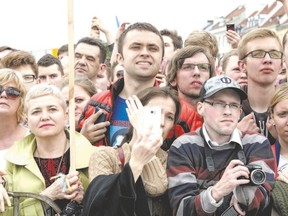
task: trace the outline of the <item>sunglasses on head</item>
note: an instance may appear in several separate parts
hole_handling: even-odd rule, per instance
[[[1,84],[0,87],[0,95],[5,91],[7,96],[7,98],[11,99],[15,99],[21,95],[21,91],[16,88],[12,87],[8,87],[5,89],[4,88]]]

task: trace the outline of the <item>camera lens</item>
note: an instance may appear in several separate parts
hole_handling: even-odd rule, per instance
[[[266,175],[264,171],[263,173],[263,171],[259,169],[256,169],[252,171],[250,175],[251,181],[254,183],[252,184],[259,185],[260,185],[264,183],[266,179]]]

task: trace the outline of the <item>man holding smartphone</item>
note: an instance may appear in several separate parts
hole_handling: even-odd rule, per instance
[[[228,42],[231,46],[234,49],[238,47],[238,44],[241,38],[239,34],[235,31],[235,24],[231,23],[227,24],[226,25],[226,32],[225,34],[227,38]]]
[[[79,127],[81,131],[90,141],[96,145],[103,145],[112,146],[120,144],[124,134],[127,133],[130,125],[126,111],[127,106],[125,102],[127,98],[135,94],[135,95],[142,90],[155,85],[155,76],[159,71],[161,62],[164,55],[164,43],[160,33],[154,26],[149,23],[142,23],[138,22],[128,26],[128,28],[123,31],[118,40],[118,50],[117,59],[118,63],[124,67],[124,78],[121,79],[114,83],[111,89],[100,93],[93,96],[87,106],[80,120]],[[106,121],[110,121],[110,126],[107,126],[107,130],[103,139],[99,139],[99,136],[94,136],[97,132],[96,126],[94,127],[94,121],[89,120],[97,106],[104,112],[106,113]]]

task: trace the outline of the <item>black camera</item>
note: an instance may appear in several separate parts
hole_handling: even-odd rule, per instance
[[[249,181],[248,185],[259,185],[263,184],[266,180],[266,176],[265,172],[262,171],[262,167],[259,165],[246,165],[244,166],[248,168],[250,175],[249,173],[249,177],[250,183]],[[246,178],[242,176],[238,179],[246,179]]]

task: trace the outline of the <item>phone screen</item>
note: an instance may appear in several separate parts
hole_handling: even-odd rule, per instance
[[[94,123],[95,124],[106,121],[106,113],[103,112],[96,120]],[[97,107],[96,106],[94,113],[97,113],[100,109]]]
[[[226,27],[227,32],[228,30],[232,30],[235,31],[235,24],[227,24]]]

